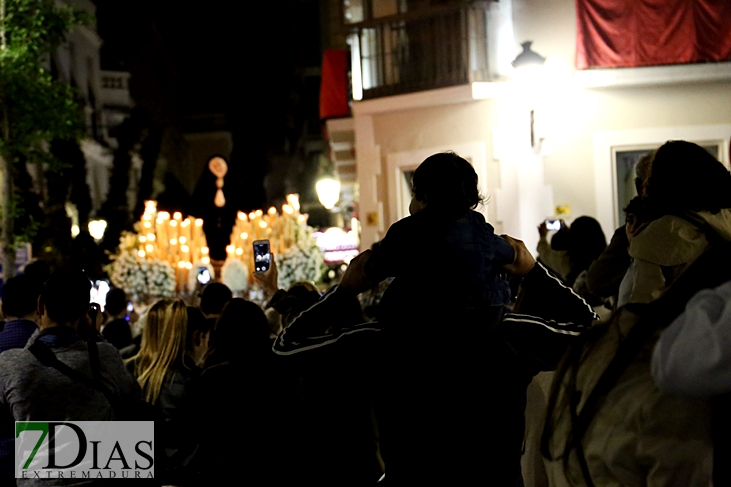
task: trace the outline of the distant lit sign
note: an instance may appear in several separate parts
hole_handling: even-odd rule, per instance
[[[318,232],[313,235],[317,240],[317,244],[324,253],[325,264],[336,264],[349,261],[359,254],[357,236],[352,232],[345,232],[342,228],[333,227],[322,233]]]

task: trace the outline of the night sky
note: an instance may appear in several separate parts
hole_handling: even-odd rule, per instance
[[[317,0],[261,1],[232,2],[228,0],[212,0],[192,3],[169,0],[97,0],[98,31],[105,42],[102,52],[102,69],[128,69],[133,75],[131,90],[136,102],[154,113],[157,118],[180,128],[183,132],[192,130],[186,120],[192,115],[224,113],[234,137],[233,165],[247,176],[243,182],[248,199],[243,206],[260,207],[265,198],[261,183],[267,169],[266,154],[284,146],[285,137],[298,129],[292,123],[302,109],[301,91],[297,74],[302,67],[320,65],[319,17]],[[309,100],[310,112],[318,100]]]

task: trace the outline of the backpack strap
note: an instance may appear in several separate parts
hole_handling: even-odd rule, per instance
[[[90,362],[93,378],[86,375],[70,367],[58,359],[53,351],[37,339],[28,349],[40,363],[47,367],[51,367],[65,375],[75,382],[84,384],[102,393],[116,414],[119,402],[118,399],[113,392],[108,389],[101,381],[100,364],[98,349],[95,342],[91,341],[87,342]]]

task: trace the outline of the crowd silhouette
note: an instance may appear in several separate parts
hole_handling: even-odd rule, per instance
[[[553,231],[539,221],[537,259],[520,240],[497,233],[476,209],[484,203],[472,164],[454,153],[434,154],[415,169],[410,216],[392,225],[383,239],[351,261],[340,282],[322,294],[312,283],[301,282],[280,290],[275,260],[269,270],[255,275],[267,298],[264,307],[236,296],[220,282],[211,282],[189,304],[181,298],[158,300],[137,316],[123,290],[109,291],[105,313],[89,303],[90,278],[76,268],[49,271],[40,261],[4,284],[2,291],[3,328],[0,332],[0,479],[3,485],[15,485],[15,421],[155,421],[155,479],[149,485],[400,486],[683,486],[731,485],[727,456],[731,453],[731,426],[725,406],[731,404],[731,311],[731,172],[698,144],[670,140],[637,163],[636,197],[625,210],[627,223],[614,232],[608,245],[599,222],[583,215]],[[87,485],[72,479],[17,480],[18,485]],[[550,390],[541,391],[537,377],[551,379]]]

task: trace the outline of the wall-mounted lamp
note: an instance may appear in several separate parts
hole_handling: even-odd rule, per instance
[[[324,207],[329,210],[332,210],[339,199],[340,195],[340,182],[335,179],[328,177],[318,180],[316,186],[316,190],[319,200]]]
[[[528,66],[541,66],[546,62],[546,58],[537,53],[531,49],[532,41],[526,41],[521,44],[523,50],[510,64],[516,69]]]

